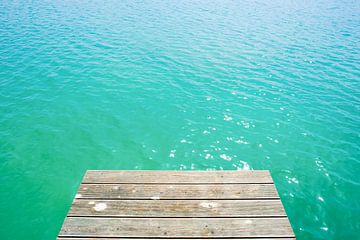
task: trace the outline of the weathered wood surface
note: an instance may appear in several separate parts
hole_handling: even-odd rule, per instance
[[[201,218],[178,218],[174,219],[164,218],[108,218],[86,217],[68,217],[65,222],[59,235],[90,237],[144,237],[213,237],[289,237],[293,236],[291,228],[286,218],[209,218],[205,219]]]
[[[78,193],[81,198],[106,199],[278,199],[279,197],[273,184],[210,184],[202,185],[196,184],[192,185],[186,184],[165,184],[115,184],[82,184],[79,189]]]
[[[229,183],[274,183],[269,172],[261,170],[255,171],[138,171],[134,170],[128,171],[107,171],[91,170],[93,171],[87,171],[82,183],[142,183],[140,184],[157,183],[165,184],[174,183],[180,183],[182,184],[187,183],[191,184],[202,183],[222,183],[220,184]]]
[[[194,213],[196,213],[196,217],[275,217],[286,217],[286,215],[280,200],[243,200],[245,201],[230,200],[163,200],[162,202],[150,200],[93,200],[76,199],[73,204],[69,213],[68,216],[93,216],[116,217],[194,217]],[[98,211],[99,206],[107,207],[104,210]]]
[[[112,240],[116,239],[127,240],[148,240],[149,238],[106,238],[92,238],[94,237],[86,238],[82,238],[62,237],[58,237],[57,240]],[[252,240],[293,240],[296,238],[294,237],[287,238],[289,237],[283,238],[271,238],[265,237],[267,238],[249,238]],[[204,238],[171,238],[171,240],[204,240]],[[228,239],[234,240],[245,239],[243,238],[214,238],[217,239],[223,239],[230,240]],[[153,240],[162,240],[165,238],[150,238]]]
[[[212,172],[196,171],[88,171],[85,176],[59,235],[58,240],[62,240],[127,239],[202,239],[206,238],[219,239],[278,239],[295,239],[293,232],[270,175],[268,171],[216,171]]]

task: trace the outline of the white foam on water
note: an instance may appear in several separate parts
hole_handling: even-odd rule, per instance
[[[229,156],[225,154],[221,154],[220,157],[221,158],[227,161],[231,161],[232,157]]]
[[[176,150],[171,150],[169,156],[169,157],[174,158],[175,156]]]
[[[224,115],[224,120],[227,121],[231,121],[233,118],[227,115]]]

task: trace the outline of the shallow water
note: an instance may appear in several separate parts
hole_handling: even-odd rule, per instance
[[[1,239],[55,239],[86,169],[182,169],[187,170],[224,169],[270,169],[298,239],[357,239],[360,229],[360,1],[221,1],[217,2],[105,1],[28,1],[24,3],[0,0],[0,191]]]

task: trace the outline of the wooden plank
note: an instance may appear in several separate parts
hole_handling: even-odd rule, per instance
[[[286,217],[286,215],[280,200],[201,200],[143,200],[90,200],[76,199],[73,204],[69,213],[68,216],[92,216],[115,217],[262,217],[279,216]]]
[[[143,239],[221,239],[295,239],[294,235],[272,179],[268,171],[114,171],[88,171],[85,176],[59,235],[58,240],[78,240]]]
[[[107,170],[109,171],[92,170],[88,170],[84,178],[83,183],[141,183],[145,184],[154,183],[188,183],[192,184],[201,183],[205,184],[210,183],[274,183],[270,175],[269,171],[265,170],[251,171],[145,171],[147,170],[139,171],[121,171],[119,170],[115,171]]]
[[[61,238],[57,238],[57,240],[112,240],[116,239],[127,240],[149,240],[149,238],[101,238],[91,238],[93,237],[87,238],[89,237],[83,238],[77,238],[59,237]],[[252,240],[295,240],[295,237],[289,238],[285,237],[287,238],[250,238]],[[171,240],[199,240],[199,239],[203,240],[205,238],[181,238],[175,239],[177,238],[171,238]],[[153,240],[159,240],[168,239],[170,238],[150,238]],[[218,239],[229,240],[229,238],[212,238],[213,239]],[[244,238],[230,238],[232,240],[236,240],[240,239],[244,240]],[[248,239],[250,239],[249,238],[245,238]]]
[[[67,217],[58,237],[70,236],[83,237],[136,237],[141,238],[152,237],[195,238],[202,238],[231,237],[235,238],[248,237],[294,237],[292,230],[287,218],[195,218],[177,218],[176,220],[167,218],[106,218],[84,217]]]
[[[171,184],[167,185],[161,184],[111,184],[82,184],[78,191],[77,198],[108,199],[279,199],[275,186],[272,184],[226,184],[218,185],[220,184],[193,185]]]

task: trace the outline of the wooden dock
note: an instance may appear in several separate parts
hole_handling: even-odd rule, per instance
[[[87,171],[58,237],[58,240],[89,240],[100,239],[104,240],[117,239],[210,239],[224,239],[228,238],[237,239],[296,239],[271,177],[269,171]]]

